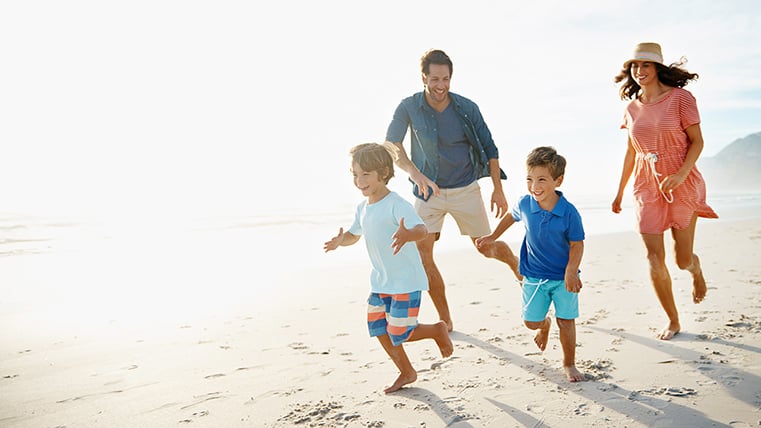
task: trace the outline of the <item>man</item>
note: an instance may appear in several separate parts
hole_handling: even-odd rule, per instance
[[[416,197],[415,208],[425,223],[429,233],[425,239],[416,242],[429,282],[429,293],[441,319],[447,323],[450,332],[454,329],[446,297],[444,281],[433,258],[434,242],[439,239],[445,215],[450,214],[457,223],[461,234],[470,236],[472,242],[491,231],[478,180],[489,176],[494,184],[490,207],[499,219],[509,212],[501,181],[506,178],[499,165],[498,150],[477,105],[469,99],[449,91],[453,67],[451,59],[442,50],[429,50],[421,57],[421,68],[424,90],[402,100],[395,112],[386,134],[386,140],[396,145],[400,151],[396,166],[408,173]],[[518,260],[505,242],[496,241],[477,250],[485,256],[507,263],[519,280]],[[403,146],[403,142],[407,129],[411,129],[411,160]]]

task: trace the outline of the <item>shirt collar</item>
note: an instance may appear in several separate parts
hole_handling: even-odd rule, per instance
[[[565,214],[567,207],[567,203],[561,191],[555,190],[556,194],[558,194],[559,198],[556,204],[551,213],[556,216],[562,216]],[[532,196],[530,199],[530,209],[532,213],[544,211]]]

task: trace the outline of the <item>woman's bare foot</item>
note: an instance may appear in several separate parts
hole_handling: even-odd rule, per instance
[[[450,318],[450,320],[446,321],[442,321],[440,322],[444,322],[447,329],[447,332],[452,332],[453,330],[453,323]]]
[[[449,336],[449,332],[447,324],[443,321],[440,321],[434,325],[436,328],[436,332],[434,338],[440,350],[442,357],[446,358],[452,355],[453,351],[453,344]]]
[[[546,317],[541,326],[535,336],[534,341],[541,351],[545,350],[548,342],[550,329],[551,325],[551,321],[549,317]]]
[[[706,293],[708,293],[708,287],[706,287],[706,281],[703,277],[703,271],[700,267],[700,259],[698,259],[698,256],[695,256],[695,262],[693,262],[697,264],[697,269],[692,272],[692,301],[695,303],[699,303],[703,301],[706,297]]]
[[[661,340],[670,340],[679,333],[680,329],[680,324],[670,324],[662,330],[656,337]]]
[[[415,382],[417,378],[417,374],[413,371],[412,373],[408,374],[400,374],[399,376],[392,385],[384,389],[384,393],[388,394],[389,393],[394,392],[400,389],[405,385]]]
[[[575,366],[566,366],[564,368],[567,378],[571,382],[577,382],[586,380],[585,375],[578,370]]]

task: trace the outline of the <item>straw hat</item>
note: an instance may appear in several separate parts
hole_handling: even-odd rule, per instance
[[[628,69],[631,62],[636,61],[645,61],[657,63],[664,65],[663,62],[663,56],[661,52],[661,47],[658,43],[648,42],[643,43],[639,43],[635,48],[631,58],[623,64],[624,69]]]

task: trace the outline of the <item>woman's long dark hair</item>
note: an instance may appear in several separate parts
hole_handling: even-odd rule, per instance
[[[672,64],[668,67],[658,63],[653,63],[656,67],[658,78],[662,83],[669,86],[682,88],[690,81],[695,80],[700,76],[696,73],[691,73],[679,67],[687,60],[683,60]],[[614,79],[615,83],[619,83],[626,80],[619,90],[619,94],[622,100],[636,98],[641,88],[639,84],[631,77],[631,62],[627,68],[623,68],[619,74]]]

